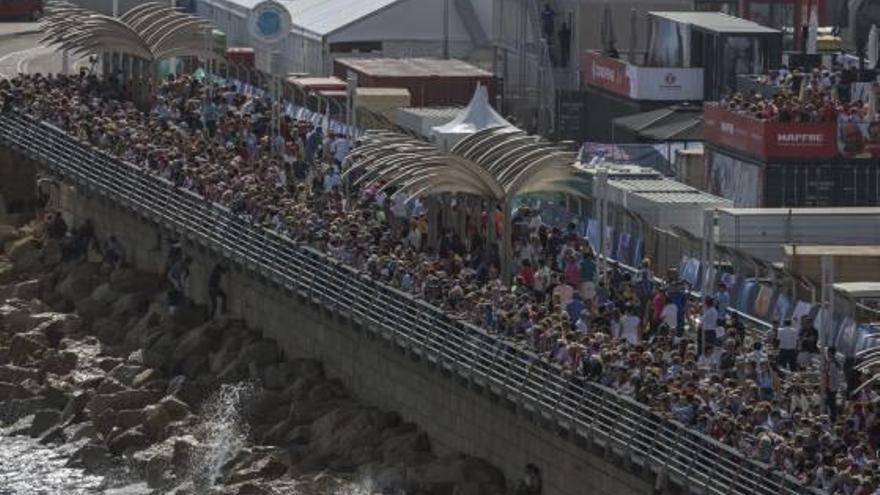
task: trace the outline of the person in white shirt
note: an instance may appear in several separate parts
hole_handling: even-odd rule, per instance
[[[330,151],[336,164],[341,165],[350,151],[351,147],[350,141],[344,135],[340,135],[331,143]]]
[[[629,343],[634,345],[639,343],[640,339],[639,329],[640,323],[640,318],[633,313],[633,309],[631,307],[627,307],[623,316],[620,320],[621,338],[627,340]]]
[[[786,367],[792,371],[798,371],[798,366],[797,359],[798,353],[799,333],[799,329],[793,326],[790,319],[784,320],[782,327],[778,328],[777,335],[779,354],[778,363],[780,367]]]
[[[575,324],[575,331],[580,334],[586,334],[589,332],[590,322],[590,314],[588,309],[582,310],[578,319]]]
[[[542,219],[539,212],[535,212],[532,216],[529,222],[529,227],[530,235],[537,235],[538,232],[543,223]]]
[[[323,179],[323,186],[325,191],[329,191],[335,187],[339,186],[341,182],[341,177],[338,171],[334,165]]]
[[[661,312],[660,321],[668,327],[670,331],[674,331],[678,326],[678,306],[668,299]]]
[[[699,345],[698,354],[702,354],[704,348],[710,345],[714,347],[716,335],[718,316],[714,301],[711,297],[706,297],[704,301],[704,309],[702,314],[700,327],[701,333],[699,341]]]
[[[719,370],[722,350],[712,344],[707,344],[705,352],[701,354],[697,360],[697,367],[701,369],[708,370],[714,372]]]

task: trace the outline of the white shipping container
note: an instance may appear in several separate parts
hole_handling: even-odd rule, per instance
[[[408,107],[395,109],[392,114],[392,121],[396,124],[402,127],[418,134],[424,137],[429,137],[433,135],[432,127],[444,125],[456,117],[462,108],[454,107]]]
[[[727,208],[719,210],[718,227],[718,244],[740,250],[770,262],[779,262],[784,260],[783,244],[806,245],[869,245],[880,244],[880,208],[867,208],[847,207],[843,208]]]
[[[650,225],[661,228],[679,227],[696,236],[703,236],[703,223],[706,209],[729,208],[733,206],[732,201],[709,194],[667,178],[656,178],[654,179],[626,179],[609,181],[609,201],[639,215]]]

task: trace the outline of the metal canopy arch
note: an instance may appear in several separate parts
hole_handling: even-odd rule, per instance
[[[502,227],[501,252],[503,278],[509,283],[512,273],[512,245],[510,220],[512,216],[514,196],[525,193],[558,192],[588,199],[592,193],[592,186],[588,178],[572,166],[576,158],[575,153],[514,128],[497,127],[479,131],[461,141],[447,154],[433,146],[405,135],[390,131],[370,131],[364,138],[364,144],[352,152],[350,166],[343,174],[344,178],[355,172],[362,173],[355,183],[361,185],[377,185],[381,191],[394,187],[414,198],[443,193],[468,194],[478,196],[490,203],[502,205],[506,221]]]
[[[120,53],[154,64],[161,60],[173,57],[198,56],[215,60],[223,58],[212,51],[211,39],[212,24],[207,20],[181,12],[168,5],[151,2],[137,5],[119,17],[108,16],[76,6],[66,1],[52,1],[47,6],[47,14],[41,22],[45,35],[42,42],[77,54],[86,55],[109,53]]]

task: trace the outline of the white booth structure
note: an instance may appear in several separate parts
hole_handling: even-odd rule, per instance
[[[493,109],[489,103],[488,92],[484,86],[478,86],[468,106],[463,109],[450,121],[443,125],[433,127],[430,138],[439,148],[445,151],[451,150],[453,146],[463,139],[481,130],[492,128],[507,128],[513,126]]]

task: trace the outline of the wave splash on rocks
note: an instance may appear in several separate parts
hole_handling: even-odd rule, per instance
[[[257,390],[256,385],[247,381],[233,384],[224,384],[203,404],[199,422],[195,429],[195,435],[204,447],[194,458],[189,471],[195,486],[201,486],[208,489],[214,486],[221,476],[223,467],[236,456],[247,443],[248,427],[242,416],[243,409],[248,401],[255,396]]]
[[[148,495],[450,495],[501,495],[506,492],[504,474],[483,460],[455,453],[437,455],[425,433],[396,413],[365,405],[354,399],[340,381],[327,376],[321,363],[311,359],[285,359],[276,342],[231,316],[208,320],[205,308],[189,307],[170,315],[160,277],[87,259],[63,260],[58,242],[44,238],[40,224],[18,229],[0,228],[0,452],[0,495],[63,494]]]

